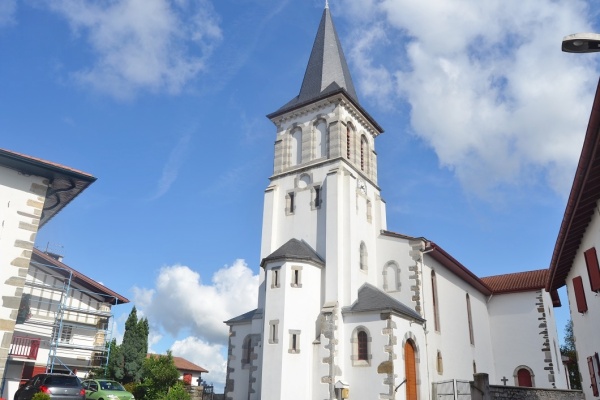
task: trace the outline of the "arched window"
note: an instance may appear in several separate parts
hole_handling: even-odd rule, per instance
[[[292,130],[291,134],[290,157],[290,166],[298,165],[298,164],[302,163],[302,132],[301,128],[297,127]]]
[[[352,354],[351,358],[354,366],[366,366],[370,365],[371,358],[372,358],[370,350],[371,339],[370,335],[368,331],[364,326],[360,326],[353,331],[351,340],[352,344]]]
[[[466,297],[467,314],[468,320],[469,336],[471,345],[474,345],[474,336],[472,319],[471,306],[470,297],[468,293],[467,292]]]
[[[438,374],[442,375],[443,373],[443,360],[442,356],[441,351],[437,351],[436,366],[436,367]]]
[[[252,359],[253,347],[252,340],[250,335],[247,335],[244,339],[242,347],[243,349],[243,354],[241,362],[242,362],[242,366],[245,366],[251,364]]]
[[[325,121],[321,119],[318,122],[315,127],[314,133],[315,135],[315,142],[314,140],[315,147],[314,151],[316,160],[317,159],[328,155],[327,146],[328,141],[327,126]]]
[[[516,368],[513,375],[515,380],[515,385],[525,387],[535,387],[534,379],[534,375],[532,369],[524,365],[521,365]]]
[[[361,138],[360,157],[360,167],[362,171],[367,171],[368,161],[368,142],[364,134]]]
[[[401,288],[400,273],[400,269],[396,262],[392,261],[388,261],[385,265],[383,269],[383,287],[385,291],[390,292],[399,291]]]
[[[435,271],[431,271],[431,277],[432,295],[432,299],[434,318],[434,327],[435,331],[440,332],[440,326],[439,315],[438,304],[437,283]]]
[[[364,242],[361,242],[360,247],[360,269],[364,271],[368,270],[368,258],[366,246]]]

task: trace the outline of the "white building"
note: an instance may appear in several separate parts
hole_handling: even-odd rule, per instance
[[[0,308],[0,374],[3,379],[0,385],[0,393],[5,385],[5,367],[23,291],[24,282],[29,266],[37,231],[93,182],[96,178],[84,172],[51,162],[6,150],[0,149],[0,291],[3,299]]]
[[[437,244],[425,238],[402,235],[387,230],[385,204],[378,185],[375,139],[384,131],[361,106],[328,8],[324,9],[299,95],[268,116],[277,128],[274,156],[274,172],[265,193],[258,308],[228,321],[230,332],[228,367],[225,395],[228,399],[416,399],[430,399],[439,381],[472,380],[474,372],[488,372],[491,383],[567,388],[554,348],[557,341],[550,294],[543,289],[548,271],[536,271],[479,279]]]
[[[582,387],[587,399],[600,397],[599,391],[600,381],[600,361],[599,357],[600,347],[600,272],[596,247],[600,248],[600,208],[598,204],[600,196],[600,83],[597,89],[581,154],[552,258],[547,290],[555,290],[566,285],[567,291],[580,372]]]

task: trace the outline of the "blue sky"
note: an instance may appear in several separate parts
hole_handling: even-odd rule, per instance
[[[254,308],[259,260],[263,193],[271,173],[275,128],[265,116],[297,95],[324,4],[322,0],[140,0],[80,1],[4,0],[0,5],[0,147],[61,163],[93,174],[99,180],[41,230],[36,244],[64,254],[66,263],[131,299],[152,324],[152,350],[163,353],[167,348],[212,371],[205,377],[219,386],[223,383],[227,329],[221,321]],[[426,0],[330,0],[330,8],[347,57],[361,103],[386,131],[377,140],[380,187],[388,208],[388,229],[435,241],[480,277],[548,267],[584,136],[599,71],[598,56],[561,53],[561,37],[575,32],[600,31],[597,9],[586,1]],[[115,307],[119,333],[131,306]],[[560,330],[568,309],[564,294]]]

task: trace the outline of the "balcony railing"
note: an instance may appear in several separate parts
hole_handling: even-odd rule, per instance
[[[18,336],[14,336],[11,345],[9,352],[9,355],[17,358],[36,359],[40,345],[40,339],[36,338],[22,337]]]

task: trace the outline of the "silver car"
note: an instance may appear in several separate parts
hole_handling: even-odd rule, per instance
[[[78,376],[52,373],[36,375],[19,388],[15,394],[14,400],[31,400],[34,395],[40,392],[48,394],[52,400],[85,400],[85,391],[82,386]]]

